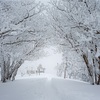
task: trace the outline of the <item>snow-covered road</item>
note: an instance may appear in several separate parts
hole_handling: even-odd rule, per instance
[[[5,83],[4,84],[0,83],[0,100],[100,100],[100,86],[93,86],[89,84],[75,81],[70,80],[56,79],[49,80],[46,78],[40,78],[36,79],[29,79],[17,80],[13,82],[9,82]]]

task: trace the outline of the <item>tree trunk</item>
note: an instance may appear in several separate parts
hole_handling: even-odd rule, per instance
[[[2,82],[6,82],[6,80],[11,80],[12,78],[12,81],[15,80],[15,77],[17,73],[19,67],[22,65],[23,61],[23,60],[18,61],[15,65],[15,61],[13,61],[11,67],[10,64],[10,59],[7,59],[7,63],[5,60],[4,62],[4,56],[2,60],[1,71],[1,80]]]
[[[18,68],[16,69],[15,70],[12,75],[12,81],[16,80],[15,79],[16,74],[17,75]]]
[[[2,82],[6,82],[5,73],[6,70],[5,65],[4,58],[2,54],[1,63],[1,80]]]
[[[18,68],[22,65],[24,61],[21,59],[21,60],[17,62],[11,74],[12,81],[15,80],[15,76],[17,75]]]
[[[97,84],[97,79],[96,68],[96,58],[94,58],[93,61],[94,72],[94,76],[95,84]]]
[[[100,85],[100,56],[98,57],[99,69],[99,73],[98,78],[97,85]]]
[[[90,81],[91,84],[94,85],[94,81],[93,74],[92,67],[93,66],[89,65],[87,56],[84,54],[83,53],[83,58],[85,63],[87,67],[88,72]]]
[[[65,67],[64,72],[64,78],[66,78],[66,73],[67,67]]]
[[[1,80],[2,82],[6,82],[5,75],[5,66],[1,65]]]

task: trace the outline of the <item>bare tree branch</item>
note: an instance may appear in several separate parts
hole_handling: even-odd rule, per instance
[[[21,40],[19,41],[14,42],[10,43],[12,42],[8,43],[4,43],[3,45],[13,45],[21,43],[30,42],[36,41],[34,40]]]
[[[1,32],[0,33],[0,39],[3,35],[13,32],[18,30],[12,30],[11,29]]]

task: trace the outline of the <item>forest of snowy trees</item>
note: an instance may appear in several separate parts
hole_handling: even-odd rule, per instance
[[[36,53],[38,51],[43,47],[45,40],[48,37],[44,37],[45,31],[46,33],[45,21],[44,16],[41,12],[44,10],[44,6],[40,3],[36,4],[33,0],[33,2],[25,1],[21,2],[15,1],[14,2],[10,1],[1,1],[0,4],[0,20],[0,50],[1,74],[1,81],[5,82],[7,79],[11,79],[11,77],[13,81],[19,67],[23,64],[24,60],[29,59],[31,59]],[[38,56],[42,56],[40,55],[38,54]],[[42,34],[43,32],[44,34]]]
[[[65,45],[68,49],[68,42],[70,45],[70,51],[71,53],[71,49],[77,52],[84,61],[84,62],[86,65],[89,77],[91,84],[100,84],[100,28],[99,30],[100,24],[100,20],[99,22],[100,14],[100,1],[94,0],[61,0],[57,1],[52,1],[51,3],[52,7],[51,12],[51,17],[52,25],[54,28],[56,33],[59,34],[59,38],[63,38],[66,42],[60,45]],[[63,55],[67,56],[66,50],[65,48],[65,54]],[[77,58],[77,56],[73,57],[75,59],[77,59]],[[76,62],[77,64],[77,60],[76,60],[75,64]]]
[[[98,0],[52,0],[49,2],[49,6],[46,6],[40,2],[37,2],[37,3],[33,0],[17,0],[19,1],[13,0],[0,0],[0,60],[1,76],[1,80],[2,82],[6,82],[8,80],[14,80],[17,73],[19,67],[23,64],[25,60],[32,60],[40,58],[46,55],[42,49],[49,45],[53,46],[57,46],[59,52],[63,52],[63,60],[62,64],[57,66],[57,72],[58,76],[61,76],[63,72],[64,73],[64,77],[68,76],[69,78],[72,77],[75,79],[80,79],[84,81],[88,81],[92,84],[94,85],[95,84],[99,85],[100,83],[100,28],[100,1]]]

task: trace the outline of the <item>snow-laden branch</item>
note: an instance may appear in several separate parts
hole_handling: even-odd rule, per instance
[[[35,42],[37,40],[19,40],[21,41],[17,41],[8,43],[4,43],[3,45],[15,45],[21,43],[26,43],[27,41],[27,43],[31,42]]]

